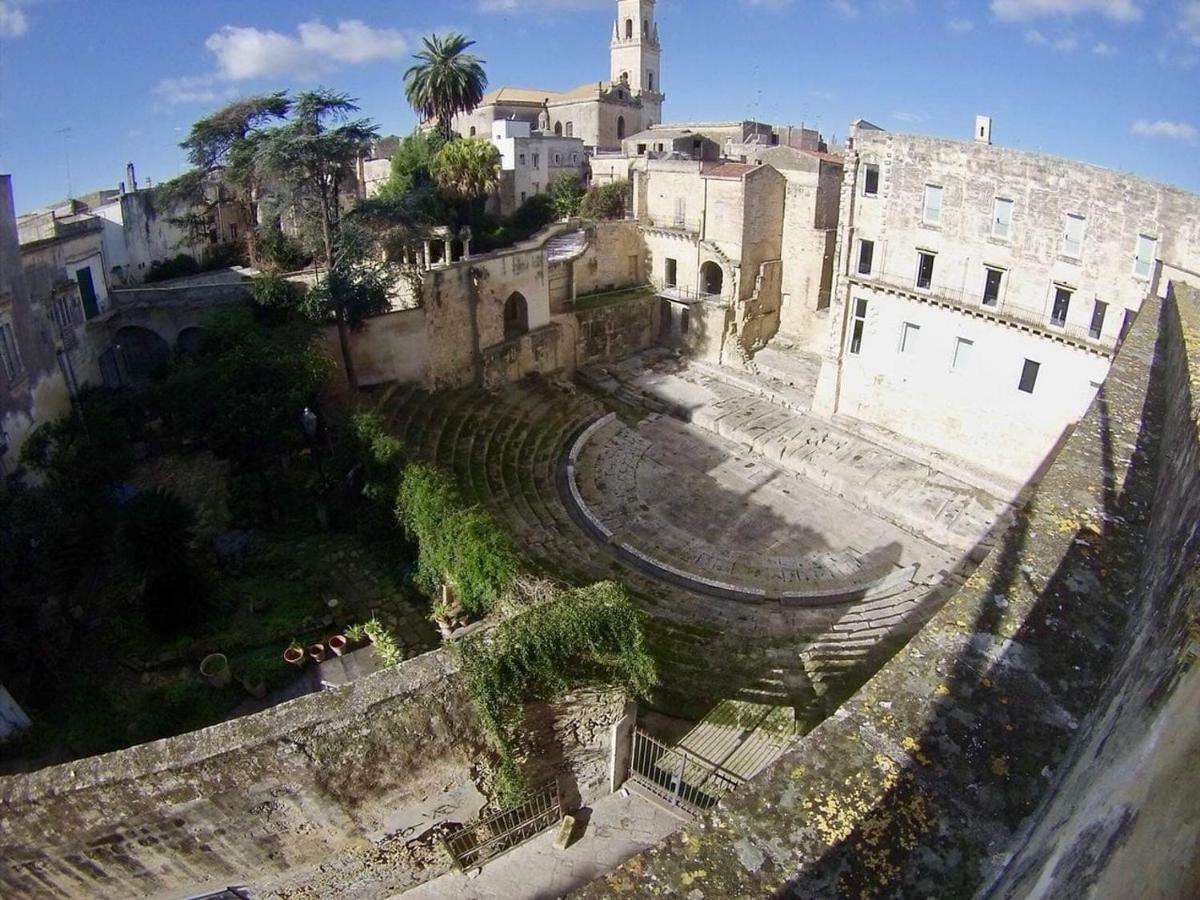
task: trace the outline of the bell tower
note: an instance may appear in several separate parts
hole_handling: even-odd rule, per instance
[[[643,101],[643,128],[660,122],[663,98],[661,79],[661,48],[655,14],[655,0],[617,0],[617,19],[614,26],[611,50],[612,72],[611,80],[615,86],[625,82],[632,96]]]

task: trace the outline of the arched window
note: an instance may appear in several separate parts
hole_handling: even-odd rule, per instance
[[[703,263],[700,274],[701,284],[701,293],[708,295],[717,296],[721,295],[723,288],[724,272],[720,265],[712,261]]]
[[[634,36],[634,24],[632,19],[627,19],[625,33],[625,38],[628,40],[632,40]]]
[[[624,116],[620,116],[617,121],[617,140],[623,140],[626,135],[626,125]]]
[[[563,134],[563,126],[561,122],[557,122],[554,127],[555,135],[561,137]]]
[[[505,340],[510,340],[528,332],[529,328],[528,321],[528,308],[527,301],[521,293],[515,291],[506,302],[504,310],[504,332]]]
[[[650,28],[648,19],[643,21],[643,36],[649,39],[650,35]]]
[[[629,72],[622,72],[620,78],[621,84],[629,84]]]
[[[477,134],[477,130],[475,126],[471,126],[469,131],[470,137],[475,137]]]
[[[652,71],[648,73],[647,77],[648,79],[648,90],[654,91],[654,74]]]

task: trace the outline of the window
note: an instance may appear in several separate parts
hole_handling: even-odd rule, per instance
[[[1062,255],[1073,259],[1078,259],[1082,256],[1082,252],[1085,230],[1085,217],[1068,213],[1064,218],[1064,235],[1062,245]]]
[[[533,182],[531,186],[532,187],[532,191],[535,195],[541,193],[541,187],[540,182]]]
[[[952,371],[962,371],[968,368],[974,349],[974,341],[959,337],[956,340],[952,365]]]
[[[556,166],[561,164],[561,153],[556,152],[554,155],[554,163]]]
[[[53,313],[55,321],[61,334],[68,331],[83,318],[81,306],[78,296],[71,294],[60,294],[54,298]]]
[[[88,319],[93,318],[99,314],[99,301],[90,267],[86,267],[76,271],[76,281],[78,285],[85,313]]]
[[[916,285],[917,289],[927,290],[931,289],[934,267],[934,263],[936,258],[935,254],[929,252],[919,251],[918,268],[917,272]]]
[[[469,133],[470,137],[475,137],[477,134],[477,130],[476,126],[471,126]]]
[[[942,186],[926,185],[925,190],[923,212],[923,222],[928,225],[936,226],[941,225],[943,192]]]
[[[1054,299],[1050,321],[1052,325],[1059,327],[1065,326],[1072,296],[1072,291],[1064,287],[1056,286]]]
[[[540,153],[532,153],[532,164],[534,169],[540,169]]]
[[[624,116],[619,116],[617,122],[617,136],[618,140],[623,140],[626,135],[626,124]]]
[[[573,122],[566,122],[566,137],[573,137],[574,135]]]
[[[992,225],[992,237],[1007,240],[1011,235],[1012,216],[1014,204],[1012,200],[996,198],[994,202]]]
[[[634,24],[632,19],[626,19],[625,36],[626,40],[632,40],[634,36]]]
[[[871,274],[873,262],[874,241],[863,239],[859,243],[858,274],[867,275]]]
[[[578,164],[578,153],[574,151],[571,155],[571,160],[572,164]]]
[[[556,136],[561,137],[563,134],[563,124],[560,122],[556,122],[554,128],[554,132]]]
[[[647,86],[649,91],[654,92],[654,72],[648,72],[647,82],[648,82]]]
[[[1032,360],[1026,359],[1024,365],[1019,385],[1019,390],[1033,395],[1040,369],[1040,363]]]
[[[662,143],[658,143],[657,145],[656,143],[656,151],[660,153],[664,151],[664,146]]]
[[[18,378],[24,369],[16,339],[10,322],[0,322],[0,363],[9,381],[13,381]]]
[[[643,19],[643,35],[648,38],[650,34],[649,22],[648,19]]]
[[[680,320],[680,334],[687,334],[690,329],[690,309],[684,306],[681,311]]]
[[[1139,233],[1135,253],[1134,276],[1141,279],[1149,279],[1151,276],[1157,251],[1157,239]]]
[[[901,353],[908,353],[915,350],[920,330],[920,326],[913,323],[906,322],[902,324],[899,351]]]
[[[878,196],[880,170],[878,165],[868,164],[864,165],[863,184],[863,195],[867,197],[874,197]]]
[[[1108,304],[1096,299],[1094,302],[1093,312],[1089,329],[1089,334],[1092,339],[1098,340],[1102,335]]]
[[[986,274],[984,290],[982,302],[984,306],[994,307],[998,305],[1004,273],[1002,269],[986,267]]]
[[[665,258],[665,283],[667,287],[676,287],[678,283],[677,278],[677,260],[673,258]]]
[[[854,355],[859,355],[862,349],[868,306],[868,300],[859,298],[855,302],[855,314],[853,320],[849,352]]]
[[[519,156],[519,163],[522,167],[526,165],[527,159],[526,154],[522,153]]]
[[[642,156],[646,155],[647,149],[647,145],[640,142],[637,146],[637,155]]]
[[[683,229],[686,225],[686,197],[677,197],[675,202],[674,223],[674,227]]]
[[[527,198],[527,193],[525,192],[521,192],[520,195],[520,199],[521,203],[525,202]]]

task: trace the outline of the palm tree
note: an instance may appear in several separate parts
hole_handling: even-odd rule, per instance
[[[424,121],[436,121],[441,132],[448,138],[452,135],[452,120],[457,113],[473,111],[481,102],[488,80],[482,65],[485,61],[466,51],[475,44],[457,31],[444,36],[432,35],[423,39],[424,49],[414,55],[420,62],[408,69],[405,75],[405,92],[409,103]]]
[[[432,175],[439,188],[448,196],[468,204],[487,197],[499,187],[501,172],[501,156],[496,147],[487,140],[480,138],[452,140],[439,151],[432,164]]]

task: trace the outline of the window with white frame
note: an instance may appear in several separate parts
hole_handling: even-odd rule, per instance
[[[921,290],[930,290],[932,287],[932,282],[936,257],[934,253],[926,251],[918,251],[918,262],[916,278],[916,287]]]
[[[923,222],[928,225],[939,226],[942,221],[943,187],[935,185],[925,185],[923,216]]]
[[[904,322],[902,324],[899,348],[899,353],[910,353],[915,351],[920,333],[920,326],[914,323]]]
[[[1081,259],[1085,234],[1086,221],[1083,216],[1075,214],[1069,214],[1064,217],[1064,232],[1061,251],[1063,256],[1073,259]]]
[[[974,349],[974,341],[969,339],[958,337],[955,344],[954,353],[952,363],[952,371],[959,372],[966,370],[970,364]]]
[[[11,322],[7,321],[0,321],[0,363],[8,380],[13,381],[25,371]]]
[[[1003,282],[1004,270],[997,267],[985,266],[985,282],[982,302],[984,306],[994,307],[998,306]]]
[[[859,244],[859,251],[857,268],[858,274],[865,275],[871,275],[873,264],[874,242],[870,240],[860,239]]]
[[[1006,240],[1011,237],[1013,208],[1014,204],[1012,200],[1001,198],[995,198],[994,203],[992,221],[992,236],[996,238]]]
[[[1054,298],[1051,312],[1050,323],[1057,327],[1064,327],[1068,317],[1073,291],[1068,287],[1057,285],[1054,288]]]
[[[1140,279],[1149,279],[1153,271],[1155,259],[1157,255],[1157,239],[1139,233],[1135,253],[1134,276]]]
[[[851,341],[849,351],[853,356],[861,353],[865,332],[865,326],[867,317],[868,303],[867,299],[855,298],[855,312],[851,332]]]

